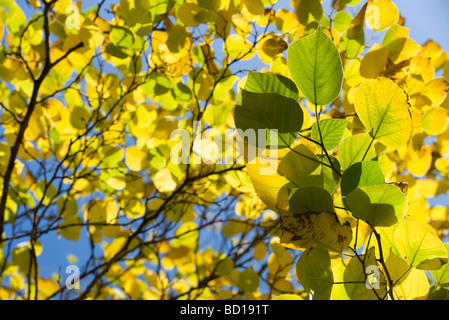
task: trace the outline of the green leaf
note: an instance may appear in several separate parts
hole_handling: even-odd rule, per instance
[[[58,197],[57,203],[58,211],[59,215],[61,215],[65,217],[72,216],[76,215],[78,211],[78,206],[75,198],[71,196],[65,195]]]
[[[190,88],[182,83],[183,82],[179,82],[173,87],[172,92],[172,94],[178,103],[182,104],[186,104],[190,102],[192,98],[192,93]]]
[[[331,294],[333,283],[333,276],[330,257],[327,249],[320,245],[314,248],[312,247],[306,250],[299,258],[296,267],[296,271],[299,281],[303,286],[305,291],[308,292],[313,300],[328,300]]]
[[[226,224],[222,229],[223,234],[224,236],[229,238],[243,232],[248,231],[248,224],[241,220],[237,219],[235,220],[231,220],[228,222]]]
[[[447,300],[449,296],[449,290],[448,290],[445,288],[434,285],[431,288],[430,286],[429,292],[427,298],[427,300]]]
[[[343,136],[346,126],[349,121],[342,119],[321,119],[319,123],[321,134],[321,137],[318,128],[318,125],[316,124],[312,127],[311,136],[313,140],[321,142],[321,138],[322,136],[322,142],[326,150],[331,150],[338,146]],[[321,146],[316,146],[321,149]]]
[[[365,5],[361,8],[357,14],[352,20],[348,29],[342,35],[340,41],[339,48],[341,52],[344,52],[346,59],[354,59],[358,57],[362,52],[364,48],[365,44],[364,24],[367,5],[365,2]]]
[[[374,147],[371,142],[372,142],[372,138],[366,133],[362,133],[351,136],[345,137],[340,144],[338,152],[338,158],[342,169],[345,170],[354,164],[363,160],[369,160],[373,159],[376,155]]]
[[[292,193],[289,199],[289,211],[295,214],[300,214],[304,213],[325,211],[330,212],[334,212],[333,200],[330,194],[325,190],[321,188],[311,187],[306,187],[292,190]]]
[[[9,7],[7,17],[7,21],[6,25],[8,30],[12,35],[16,36],[20,36],[22,33],[27,23],[27,20],[25,15],[20,6],[15,3],[11,3],[7,6]]]
[[[244,132],[249,129],[254,130],[257,141],[260,139],[258,129],[266,129],[266,145],[268,146],[273,144],[270,140],[270,130],[274,129],[277,130],[277,140],[274,144],[276,144],[280,147],[290,146],[295,140],[303,124],[303,112],[297,101],[293,99],[285,97],[277,93],[254,93],[246,90],[242,90],[242,106],[237,105],[234,112],[235,123],[235,127],[242,130]],[[248,140],[249,144],[258,145],[259,142]]]
[[[308,0],[306,1],[299,1],[297,6],[295,9],[299,21],[302,25],[306,26],[310,23],[314,21],[320,21],[323,14],[323,9],[320,0]]]
[[[323,179],[323,188],[331,194],[333,193],[337,185],[340,180],[340,175],[336,172],[340,172],[341,167],[339,161],[334,156],[330,155],[329,156],[331,160],[332,164],[335,170],[326,165],[330,165],[329,161],[325,155],[317,154],[316,157],[323,164],[321,164],[318,172],[320,177]]]
[[[124,156],[124,150],[120,148],[113,147],[109,145],[106,145],[100,148],[100,154],[102,158],[102,163],[104,163],[107,165],[114,165],[122,160]]]
[[[36,186],[34,192],[35,196],[38,201],[42,201],[42,205],[43,204],[47,206],[54,202],[56,197],[58,193],[57,189],[51,184],[47,184],[49,183],[45,180],[41,180]]]
[[[432,227],[424,223],[416,221],[403,219],[397,228],[394,236],[397,248],[399,252],[411,267],[426,270],[436,270],[448,262],[448,251]]]
[[[412,120],[409,108],[408,97],[404,90],[396,84],[393,80],[386,78],[377,78],[377,79],[365,82],[356,91],[354,101],[354,107],[357,114],[362,123],[368,130],[371,137],[378,140],[388,147],[397,148],[401,147],[410,139],[412,131]]]
[[[259,286],[259,276],[256,271],[255,272],[252,268],[248,268],[239,274],[239,288],[243,290],[245,292],[252,292],[257,291],[257,290]]]
[[[398,225],[400,224],[400,220],[399,222],[391,226],[387,227],[376,227],[376,230],[380,236],[381,241],[381,245],[383,249],[383,256],[385,260],[388,259],[389,254],[392,253],[398,256],[399,256],[399,254],[394,239],[394,235]],[[376,253],[380,259],[380,257],[379,253],[377,250]]]
[[[340,45],[340,50],[345,51],[345,57],[348,59],[356,59],[362,52],[364,48],[365,44],[365,37],[364,33],[363,24],[360,24],[347,29],[345,33],[341,36]]]
[[[448,287],[449,285],[449,263],[446,262],[442,267],[437,270],[432,270],[431,273],[434,277],[436,281],[436,285],[441,286]],[[449,242],[444,244],[445,248],[449,253]]]
[[[168,49],[173,53],[177,53],[184,47],[186,40],[189,35],[185,27],[179,26],[181,25],[176,25],[170,30],[168,38],[166,44]]]
[[[248,70],[248,77],[244,89],[251,92],[258,93],[277,93],[285,97],[293,99],[298,102],[299,96],[298,89],[293,81],[286,77],[278,74],[253,72],[254,71]]]
[[[210,10],[217,10],[220,5],[220,0],[198,0],[198,4],[203,8]]]
[[[127,28],[119,26],[111,26],[110,38],[113,44],[119,47],[126,48],[132,48],[134,43],[134,37],[131,31]]]
[[[332,41],[323,31],[320,26],[315,32],[296,41],[291,44],[288,49],[287,62],[290,73],[294,81],[307,100],[314,105],[327,105],[337,98],[340,93],[343,79],[343,73],[342,64],[338,50]]]
[[[340,11],[335,14],[333,21],[333,25],[336,30],[341,33],[345,32],[350,26],[351,25],[352,17],[348,12],[344,11]]]
[[[386,184],[381,185],[357,188],[346,196],[346,201],[354,217],[361,219],[373,226],[391,226],[404,217],[408,209],[407,197],[402,193],[400,189],[392,185]]]
[[[151,0],[150,3],[150,11],[152,15],[152,16],[159,15],[166,13],[169,8],[171,8],[173,1],[174,0]],[[136,6],[138,10],[138,3],[142,2],[140,1],[136,1]]]
[[[379,164],[377,161],[363,161],[354,164],[345,171],[342,177],[341,184],[341,193],[344,200],[348,194],[357,188],[361,187],[365,187],[377,185],[381,185],[385,184],[385,179],[383,173]]]
[[[341,177],[332,169],[328,167],[329,163],[327,157],[320,155],[316,155],[304,145],[300,144],[287,153],[284,158],[280,161],[278,170],[279,174],[284,176],[298,187],[302,188],[307,187],[311,187],[324,188],[328,193],[332,194]],[[340,166],[337,159],[330,155],[333,164],[338,172],[340,168]]]
[[[79,238],[81,233],[81,229],[83,221],[81,218],[75,215],[76,216],[69,216],[61,223],[59,227],[59,231],[64,238],[71,241],[77,241]]]
[[[26,242],[22,242],[17,245],[12,252],[11,256],[12,258],[12,264],[17,266],[19,267],[19,271],[23,273],[24,274],[28,274],[30,270],[30,262],[31,256],[29,248]],[[34,266],[33,269],[34,271]]]

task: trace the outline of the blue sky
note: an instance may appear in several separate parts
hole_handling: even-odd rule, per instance
[[[394,2],[397,6],[401,15],[405,17],[405,27],[409,28],[410,30],[409,36],[419,44],[424,44],[427,40],[432,39],[441,45],[445,51],[449,52],[449,38],[448,34],[449,28],[449,21],[448,17],[449,9],[449,0],[429,0],[425,1],[419,0],[394,0]]]

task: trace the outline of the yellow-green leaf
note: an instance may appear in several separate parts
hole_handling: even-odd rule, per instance
[[[398,148],[404,145],[410,138],[412,131],[412,119],[410,114],[407,94],[392,80],[387,78],[379,78],[364,83],[358,88],[355,94],[354,104],[355,110],[362,123],[367,129],[371,137],[378,140],[388,147]]]
[[[386,262],[386,266],[391,277],[392,282],[395,284],[393,290],[394,298],[398,300],[425,300],[429,291],[429,283],[424,270],[419,270],[413,268],[409,269],[408,263],[391,252],[390,253]]]
[[[430,270],[434,270],[438,269],[448,261],[448,252],[434,230],[431,226],[421,222],[410,220],[403,220],[396,229],[394,239],[399,252],[409,265],[418,269]]]

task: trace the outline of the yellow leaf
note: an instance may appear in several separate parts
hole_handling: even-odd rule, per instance
[[[412,131],[412,121],[409,109],[408,98],[405,92],[393,81],[387,78],[380,78],[364,82],[357,90],[355,96],[354,104],[356,112],[361,121],[369,132],[371,137],[375,138],[388,147],[398,148],[404,145],[410,138]]]
[[[286,9],[281,9],[276,12],[274,23],[277,27],[282,33],[301,33],[298,35],[301,35],[304,30],[304,26],[301,25],[298,20],[296,14]]]
[[[142,204],[142,200],[134,197],[126,201],[126,208],[125,206],[124,211],[127,217],[131,219],[142,216],[145,214],[145,207],[143,203]]]
[[[416,99],[415,106],[420,107],[427,105],[430,106],[439,106],[444,100],[449,89],[449,83],[442,78],[436,78],[427,83],[422,90],[420,96]]]
[[[177,184],[176,179],[172,174],[169,169],[165,168],[163,168],[157,172],[153,179],[153,182],[155,186],[158,191],[163,193],[166,192],[171,192],[175,190],[176,190]]]
[[[446,61],[444,68],[444,75],[445,79],[449,81],[449,61],[448,63],[449,59],[448,61]]]
[[[439,268],[448,261],[448,252],[432,227],[424,223],[411,220],[407,220],[403,219],[395,231],[395,241],[397,248],[402,256],[410,266],[418,269],[431,270],[435,270]]]
[[[126,151],[125,162],[129,169],[133,171],[140,171],[146,169],[148,165],[147,157],[147,153],[136,146],[131,146],[126,149]]]
[[[348,222],[341,224],[338,219],[336,214],[324,211],[320,212],[314,212],[299,214],[295,215],[289,212],[280,211],[282,235],[280,239],[282,245],[299,250],[303,250],[315,245],[319,244],[324,246],[333,252],[340,253],[346,250],[352,239],[352,231]]]
[[[361,61],[360,57],[359,59],[353,59],[345,68],[344,77],[347,84],[352,87],[356,87],[367,80],[369,80],[368,79],[362,76],[360,72]]]
[[[288,211],[288,189],[295,187],[295,185],[286,178],[278,173],[277,168],[279,163],[284,157],[287,152],[286,148],[279,150],[277,155],[266,154],[266,158],[260,155],[251,160],[245,160],[248,174],[254,186],[257,195],[263,203],[269,207],[272,211],[284,210]],[[252,149],[249,149],[249,153],[256,150]],[[247,148],[252,148],[249,144]]]
[[[256,46],[258,55],[263,62],[270,63],[277,57],[281,55],[287,48],[288,44],[277,35],[264,35],[259,37],[259,41]]]
[[[267,247],[263,241],[260,241],[255,245],[254,250],[254,258],[259,261],[263,260],[267,252]]]
[[[136,299],[140,296],[141,290],[139,283],[143,283],[139,280],[134,279],[136,278],[130,278],[126,281],[124,282],[123,287],[124,291],[132,298],[130,299]]]
[[[89,124],[90,115],[89,111],[85,108],[76,106],[71,112],[70,121],[71,125],[76,129],[83,130],[81,129],[86,129],[88,122]]]
[[[365,78],[377,78],[380,74],[386,67],[388,59],[388,48],[383,47],[376,43],[370,50],[363,58],[360,65],[360,75]]]
[[[169,116],[165,116],[159,119],[158,119],[156,127],[153,134],[153,137],[162,140],[169,140],[172,132],[176,129],[178,128],[178,122],[175,117]]]
[[[440,107],[430,107],[424,114],[422,120],[422,127],[425,133],[430,136],[433,135],[437,135],[443,132],[446,128],[448,121],[448,110]]]
[[[117,190],[121,190],[125,188],[126,186],[126,182],[124,178],[119,176],[109,178],[106,182],[114,189]]]
[[[234,30],[242,37],[244,38],[249,35],[251,31],[251,27],[249,23],[246,19],[239,15],[234,15],[232,19],[232,22]]]
[[[224,52],[227,53],[230,58],[246,60],[251,58],[254,54],[254,50],[250,42],[245,39],[245,38],[238,34],[234,34],[226,38]]]
[[[388,47],[389,51],[389,59],[396,64],[400,62],[411,58],[417,55],[421,47],[414,41],[409,38],[408,39],[409,29],[402,26],[397,25],[393,25],[386,33],[383,39],[382,45]]]
[[[107,223],[112,223],[116,220],[118,212],[118,207],[116,202],[113,198],[107,197],[105,199],[99,200],[95,200],[89,204],[86,208],[85,213],[85,219],[91,222],[103,221]]]
[[[104,254],[105,260],[109,260],[111,259],[117,254],[123,250],[125,245],[128,241],[129,237],[119,237],[114,240],[110,243],[109,243],[105,249]],[[139,240],[135,238],[133,238],[128,245],[126,249],[126,252],[130,252],[136,248],[139,244]]]
[[[432,40],[428,40],[422,47],[418,54],[420,56],[431,59],[431,66],[435,69],[433,70],[438,70],[443,66],[446,61],[448,57],[448,54],[442,50],[441,46],[439,44]]]
[[[392,1],[388,0],[370,0],[367,7],[366,12],[366,21],[369,27],[376,31],[384,30],[388,28],[397,22],[399,18],[399,12],[396,6]]]
[[[409,96],[413,96],[420,93],[426,83],[433,79],[434,75],[434,68],[430,65],[431,59],[429,58],[425,58],[421,56],[415,56],[410,61],[410,74],[408,75],[403,87]]]
[[[392,282],[396,284],[393,289],[394,298],[398,300],[425,300],[429,291],[429,283],[424,270],[413,269],[409,269],[407,262],[397,256],[391,251],[385,264],[391,277]]]
[[[39,300],[43,300],[49,297],[54,293],[60,289],[60,288],[57,282],[51,279],[38,278],[38,287],[39,289],[38,294],[38,298]]]
[[[383,297],[386,293],[385,286],[385,278],[382,272],[379,273],[379,282],[374,284],[379,284],[379,289],[375,289],[378,295],[375,295],[374,290],[367,287],[366,282],[367,267],[376,267],[378,266],[374,252],[374,246],[364,255],[360,255],[357,257],[351,257],[347,259],[344,259],[332,266],[332,268],[334,279],[334,284],[332,288],[331,300],[378,300],[377,296]]]
[[[410,172],[416,176],[422,176],[426,174],[429,170],[431,166],[432,158],[431,151],[431,147],[429,146],[423,146],[418,154],[418,159],[414,160],[407,160],[407,167]]]

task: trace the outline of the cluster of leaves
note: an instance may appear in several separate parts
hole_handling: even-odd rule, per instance
[[[443,78],[434,78],[434,71],[443,65],[434,55],[448,56],[431,41],[421,48],[404,36],[408,30],[395,23],[400,19],[396,8],[391,1],[368,1],[353,20],[348,19],[348,28],[339,39],[321,27],[289,45],[287,55],[287,73],[281,74],[250,72],[237,100],[235,123],[243,139],[250,128],[259,129],[255,135],[274,136],[275,144],[270,138],[265,145],[257,142],[257,160],[248,161],[246,167],[259,198],[271,209],[279,213],[282,232],[279,242],[286,247],[304,251],[296,263],[297,277],[312,299],[403,299],[446,298],[449,283],[448,262],[449,242],[440,240],[447,234],[447,225],[436,222],[431,213],[442,209],[438,207],[429,209],[425,196],[437,195],[448,190],[444,188],[425,195],[415,191],[421,184],[442,185],[447,178],[447,169],[436,166],[444,161],[436,139],[431,142],[426,138],[445,133],[447,122],[447,111],[442,104],[449,86]],[[376,43],[362,58],[358,58],[364,48],[351,42],[363,43],[363,24],[365,19],[375,31],[389,28],[384,36],[382,46]],[[431,289],[425,271],[430,269],[434,282]],[[374,21],[367,13],[369,9],[378,13]],[[353,34],[352,30],[360,25],[362,32]],[[309,114],[314,115],[314,120],[304,123]]]
[[[331,14],[324,13],[321,0],[291,0],[291,11],[283,0],[143,0],[99,1],[97,6],[82,11],[88,1],[75,3],[81,15],[74,13],[71,0],[33,0],[22,2],[0,0],[0,261],[0,299],[234,299],[307,298],[313,289],[315,298],[404,298],[444,297],[447,293],[447,253],[441,245],[449,224],[445,206],[430,207],[427,198],[446,193],[449,187],[448,167],[447,82],[434,74],[449,69],[448,55],[432,40],[421,46],[412,41],[392,1],[333,0]],[[235,128],[278,129],[279,135],[276,162],[240,163],[238,153],[231,152],[233,161],[223,163],[206,153],[216,136],[231,142],[236,138]],[[82,255],[68,259],[79,266],[81,290],[68,290],[61,265],[42,265],[56,242],[76,242]],[[176,128],[189,132],[188,164],[170,161],[179,143],[171,137]],[[378,291],[366,290],[365,279],[375,280],[363,266],[378,265],[382,272]],[[365,23],[376,31],[388,29],[381,44],[365,42]],[[408,182],[407,197],[388,182]],[[247,72],[247,62],[255,62],[263,73]],[[434,270],[432,292],[424,270]],[[353,17],[349,12],[359,4],[364,6]],[[371,18],[373,13],[380,12],[380,20]],[[378,240],[372,249],[372,234]],[[293,263],[300,254],[296,270]]]

